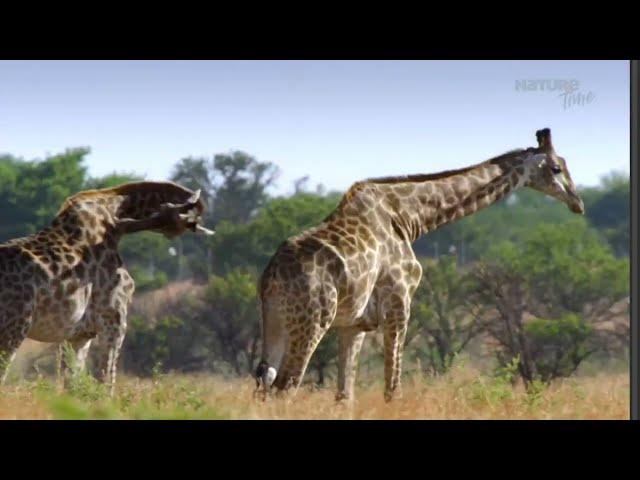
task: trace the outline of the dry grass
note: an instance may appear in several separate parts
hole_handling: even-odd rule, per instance
[[[238,419],[629,419],[629,377],[623,374],[612,374],[566,379],[528,393],[519,385],[513,387],[506,381],[482,375],[472,367],[460,366],[447,375],[438,378],[410,377],[404,380],[404,397],[389,404],[384,403],[381,383],[357,386],[357,400],[351,405],[336,405],[333,399],[333,388],[317,389],[302,387],[295,399],[275,398],[262,402],[253,398],[254,380],[227,380],[211,376],[160,375],[151,380],[120,376],[117,396],[109,401],[100,387],[86,379],[74,386],[70,392],[64,393],[49,380],[42,379],[32,382],[23,380],[0,389],[0,419],[106,418],[135,419],[215,419],[219,418]]]

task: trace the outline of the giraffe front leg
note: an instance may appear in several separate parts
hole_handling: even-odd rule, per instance
[[[122,345],[126,334],[127,322],[127,309],[134,291],[134,283],[130,274],[123,268],[118,268],[113,277],[112,288],[96,299],[94,306],[97,317],[96,321],[101,349],[98,364],[98,380],[107,385],[110,395],[114,396],[117,368],[117,363]]]
[[[358,357],[365,337],[366,332],[357,327],[346,327],[339,330],[339,350],[338,373],[338,390],[336,396],[336,401],[347,400],[353,400]]]
[[[104,329],[100,334],[100,338],[102,349],[99,359],[98,372],[98,380],[108,386],[110,396],[114,396],[117,370],[117,363],[119,355],[126,333],[126,312],[118,311],[112,311],[101,315],[102,322],[105,322]]]
[[[397,298],[391,300],[395,307],[386,313],[384,321],[384,356],[385,388],[384,399],[388,402],[401,396],[401,387],[402,357],[409,318],[408,307],[401,301]]]

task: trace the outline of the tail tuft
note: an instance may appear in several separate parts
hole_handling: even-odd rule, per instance
[[[273,367],[269,365],[266,361],[262,360],[258,365],[255,375],[257,383],[258,382],[262,381],[262,383],[266,389],[270,388],[274,381],[277,375],[277,370]]]

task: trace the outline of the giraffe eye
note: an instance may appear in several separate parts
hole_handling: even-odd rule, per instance
[[[551,165],[551,170],[554,175],[560,174],[562,171],[561,167],[557,165],[553,165],[552,167]]]

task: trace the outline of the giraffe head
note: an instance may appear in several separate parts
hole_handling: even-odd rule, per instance
[[[190,230],[195,233],[202,233],[210,235],[214,232],[205,228],[201,223],[204,210],[204,203],[200,197],[201,192],[199,188],[197,191],[193,192],[185,199],[183,194],[178,199],[178,204],[171,202],[162,203],[160,206],[161,211],[169,214],[176,221],[169,222],[158,231],[167,237],[170,238],[183,234],[185,231]]]
[[[162,226],[150,229],[171,238],[182,234],[188,230],[198,233],[213,234],[214,232],[202,226],[202,215],[205,209],[205,205],[200,195],[200,190],[194,191],[172,182],[150,182],[144,181],[124,184],[113,188],[88,193],[93,195],[97,194],[118,195],[123,199],[117,208],[116,217],[136,219],[152,218],[160,216],[163,220]]]
[[[538,143],[538,148],[528,150],[530,155],[527,159],[529,166],[529,175],[525,185],[553,197],[566,204],[571,211],[577,214],[584,214],[584,204],[577,192],[569,172],[565,159],[556,153],[551,142],[551,133],[549,128],[537,130],[536,135]]]

